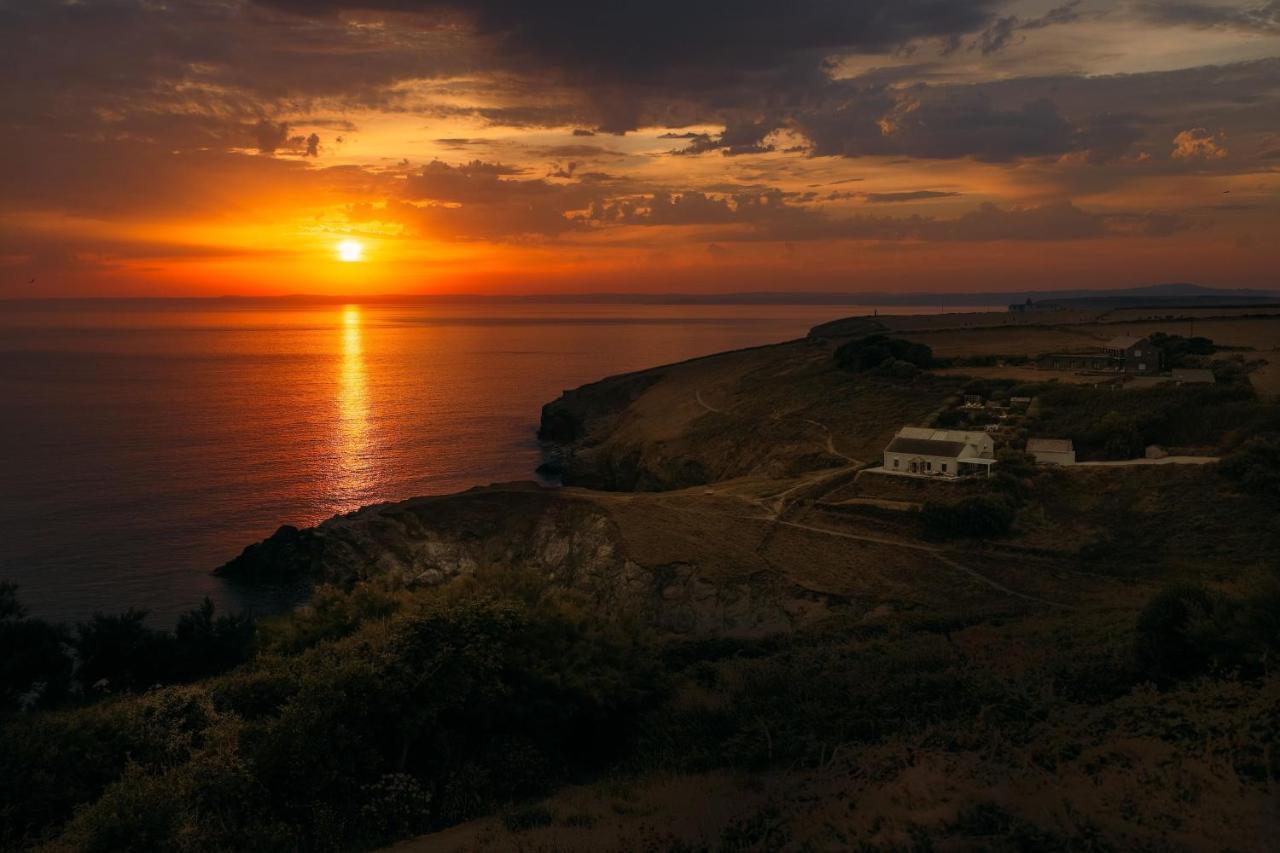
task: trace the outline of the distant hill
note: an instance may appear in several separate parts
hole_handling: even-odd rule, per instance
[[[1213,288],[1191,283],[1163,283],[1148,286],[1114,289],[1082,289],[960,293],[913,292],[747,292],[720,294],[687,294],[677,293],[655,294],[614,293],[550,295],[531,295],[491,297],[497,301],[528,302],[587,302],[613,304],[801,304],[824,305],[905,305],[929,307],[980,306],[1001,306],[1031,300],[1035,303],[1074,300],[1123,300],[1125,304],[1177,302],[1181,303],[1244,304],[1280,302],[1280,290],[1238,289]]]

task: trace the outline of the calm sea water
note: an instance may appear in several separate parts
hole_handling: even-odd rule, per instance
[[[181,301],[172,303],[84,302],[0,305],[0,579],[15,580],[34,614],[61,619],[80,619],[92,612],[144,607],[162,625],[209,595],[222,607],[269,609],[288,591],[246,592],[208,575],[211,570],[283,523],[307,525],[363,505],[512,479],[532,479],[539,460],[535,434],[540,407],[564,390],[601,377],[719,351],[799,337],[816,323],[867,311],[848,306],[643,306],[443,304],[312,305]]]

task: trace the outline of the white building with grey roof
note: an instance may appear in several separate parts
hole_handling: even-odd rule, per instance
[[[950,478],[977,475],[989,476],[991,467],[995,464],[994,439],[986,432],[937,429],[925,427],[905,427],[900,429],[883,453],[883,468],[884,472],[912,476],[934,476]]]

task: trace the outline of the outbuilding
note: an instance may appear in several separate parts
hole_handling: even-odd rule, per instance
[[[1039,438],[1031,438],[1027,440],[1026,451],[1035,457],[1037,464],[1054,465],[1073,465],[1077,462],[1072,440],[1067,439]]]

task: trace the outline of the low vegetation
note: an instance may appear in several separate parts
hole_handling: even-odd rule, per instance
[[[132,692],[159,685],[189,682],[225,671],[249,659],[254,639],[254,620],[244,615],[217,615],[213,604],[206,598],[202,606],[180,617],[173,632],[155,629],[146,623],[146,612],[133,609],[118,615],[97,614],[73,628],[28,616],[18,598],[16,585],[0,582],[0,647],[6,650],[0,661],[0,705],[3,709],[53,707],[93,700],[117,692]]]
[[[601,769],[630,753],[642,712],[663,695],[659,662],[643,632],[591,616],[568,597],[530,586],[526,579],[487,577],[436,595],[363,587],[345,596],[385,601],[380,616],[355,602],[343,614],[367,613],[345,638],[326,639],[351,627],[341,615],[332,631],[308,614],[297,632],[280,626],[250,664],[215,679],[104,700],[85,708],[9,717],[0,740],[0,840],[6,848],[56,839],[52,849],[291,850],[367,849],[404,836],[466,819]],[[293,652],[272,651],[277,643]]]
[[[1280,649],[1280,579],[1269,579],[1243,597],[1234,597],[1214,592],[1201,585],[1188,583],[1167,587],[1153,598],[1139,616],[1136,629],[1136,663],[1140,674],[1161,685],[1209,673],[1256,678],[1275,670]]]
[[[954,501],[925,500],[920,512],[921,532],[925,539],[937,541],[959,538],[981,539],[1003,535],[1010,531],[1020,510],[1026,503],[1029,496],[1028,484],[1046,472],[1035,466],[1034,458],[1022,452],[1010,449],[1003,449],[996,453],[999,461],[993,477],[973,481],[967,484],[972,493]]]
[[[1026,412],[1002,427],[1013,427],[1021,437],[1040,436],[1072,439],[1080,460],[1139,458],[1151,444],[1209,454],[1238,447],[1253,435],[1280,432],[1280,403],[1263,399],[1246,383],[1180,386],[1169,384],[1137,389],[1099,387],[1051,382],[1024,383],[1003,379],[973,379],[965,384],[962,393],[1006,405],[1011,397],[1034,398]],[[946,428],[979,428],[992,421],[990,413],[982,409],[970,411],[960,406],[958,397],[935,417],[936,425]]]
[[[887,375],[910,377],[920,370],[934,366],[932,350],[925,345],[881,334],[875,334],[854,339],[838,346],[834,354],[835,362],[843,369],[854,371],[865,371],[874,370]]]
[[[1080,385],[1062,385],[1032,389],[1039,409],[1031,428],[1038,434],[1073,438],[1079,457],[1116,459],[1139,456],[1146,445],[1214,450],[1233,447],[1248,436],[1264,430],[1280,428],[1280,404],[1262,401],[1249,385],[1178,386],[1166,385],[1143,389],[1125,390],[1098,389]]]
[[[1209,357],[1220,350],[1211,339],[1200,336],[1183,337],[1179,335],[1156,332],[1149,336],[1150,342],[1161,351],[1163,365],[1165,369],[1178,368],[1197,368],[1210,366]]]
[[[1273,689],[1280,595],[1273,591],[1236,598],[1179,586],[1158,594],[1140,616],[1108,614],[1002,624],[973,615],[905,614],[890,624],[840,616],[796,633],[753,639],[666,639],[583,606],[574,596],[524,572],[483,572],[439,589],[413,590],[366,582],[347,591],[324,589],[315,607],[261,624],[255,657],[230,672],[193,683],[106,698],[84,707],[6,717],[0,735],[0,837],[6,849],[42,843],[48,850],[359,850],[495,812],[507,832],[522,833],[551,825],[555,814],[538,799],[565,782],[587,781],[606,773],[696,773],[721,768],[761,773],[858,765],[867,749],[976,755],[994,769],[1012,760],[1047,762],[1064,775],[1088,764],[1081,752],[1146,736],[1218,750],[1228,772],[1260,796],[1280,771],[1280,759],[1260,747],[1280,735],[1264,697]],[[957,817],[918,829],[925,841],[982,831],[995,843],[1027,836],[1063,840],[1042,814],[977,803]],[[771,806],[769,821],[734,823],[747,849],[764,837],[789,838],[785,815]],[[1006,668],[994,630],[1018,630],[1017,647],[1035,650],[1017,669]],[[1134,826],[1163,816],[1134,814]],[[1116,837],[1095,827],[1097,843]]]
[[[1280,501],[1280,435],[1254,437],[1243,444],[1240,448],[1223,459],[1221,463],[1221,471],[1248,492],[1273,501]]]

